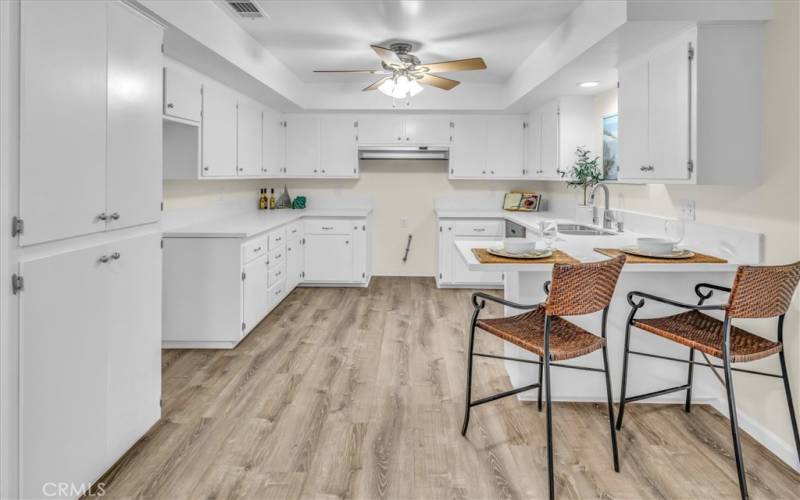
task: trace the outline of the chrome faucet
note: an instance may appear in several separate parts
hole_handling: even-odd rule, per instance
[[[612,212],[610,209],[610,198],[608,186],[604,183],[601,182],[594,185],[590,193],[588,201],[590,205],[594,205],[596,192],[598,188],[602,188],[604,192],[603,227],[605,229],[613,229],[614,217]],[[596,220],[594,224],[598,224]]]

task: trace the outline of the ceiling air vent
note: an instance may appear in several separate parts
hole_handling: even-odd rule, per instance
[[[241,17],[252,19],[264,17],[264,14],[258,6],[253,0],[226,0],[227,4]]]

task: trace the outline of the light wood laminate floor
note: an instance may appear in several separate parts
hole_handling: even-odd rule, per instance
[[[106,498],[333,498],[546,498],[545,418],[534,405],[508,398],[474,409],[467,438],[460,437],[465,373],[465,333],[470,313],[469,290],[439,290],[428,278],[374,278],[369,289],[298,288],[234,350],[170,350],[163,353],[163,419],[104,476]],[[558,496],[562,498],[737,498],[738,489],[727,420],[707,406],[697,406],[687,415],[680,406],[631,405],[620,436],[621,474],[612,471],[606,407],[599,404],[555,403],[554,432]],[[745,434],[743,443],[751,498],[794,498],[800,491],[800,477]],[[474,398],[511,388],[500,361],[477,358]],[[477,349],[500,354],[502,349],[500,340],[479,332]],[[495,306],[488,313],[500,314]]]

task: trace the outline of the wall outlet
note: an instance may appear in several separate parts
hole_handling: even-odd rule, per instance
[[[680,200],[678,204],[678,209],[679,217],[684,220],[694,221],[696,220],[695,207],[695,200]]]

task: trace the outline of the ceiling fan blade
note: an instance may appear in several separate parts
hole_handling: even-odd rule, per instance
[[[482,58],[469,58],[471,59],[466,59],[418,65],[416,69],[419,70],[426,67],[428,73],[451,72],[477,70],[482,70],[488,68]]]
[[[385,77],[381,79],[362,89],[362,91],[368,91],[375,90],[385,81],[389,79],[388,77]]]
[[[445,90],[450,90],[461,83],[458,81],[430,74],[424,74],[418,81],[420,83],[436,87]]]
[[[379,46],[375,45],[371,45],[371,47],[381,59],[385,63],[390,66],[393,66],[403,68],[406,66],[405,65],[395,52],[389,49]]]
[[[341,73],[362,74],[388,74],[388,72],[381,70],[313,70],[314,73]]]

